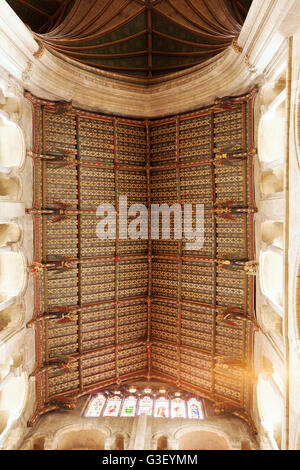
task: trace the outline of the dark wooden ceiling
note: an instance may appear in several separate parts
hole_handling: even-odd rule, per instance
[[[50,47],[80,62],[100,69],[137,77],[156,77],[185,69],[201,63],[225,50],[239,33],[253,0],[158,0],[8,0],[9,4],[26,24]]]

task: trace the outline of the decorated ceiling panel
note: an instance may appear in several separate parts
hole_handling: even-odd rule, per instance
[[[104,70],[142,78],[153,78],[188,68],[201,63],[215,56],[225,50],[239,34],[251,4],[251,0],[97,0],[90,1],[82,0],[54,0],[54,2],[33,0],[10,0],[8,2],[20,17],[36,34],[36,38],[54,52],[60,53],[83,64]]]
[[[28,325],[36,330],[37,361],[34,373],[38,397],[36,410],[31,423],[41,414],[53,409],[71,406],[77,397],[98,390],[140,379],[162,381],[203,397],[248,420],[251,407],[252,367],[252,342],[256,324],[254,306],[254,276],[255,272],[253,222],[255,207],[253,195],[253,105],[256,89],[245,96],[218,100],[211,106],[190,114],[175,116],[161,120],[141,121],[85,112],[65,103],[42,100],[26,94],[34,109],[34,144],[32,155],[34,170],[34,203],[27,215],[33,217],[35,236],[35,258],[30,269],[35,281],[35,313]],[[100,203],[113,204],[117,209],[119,196],[128,196],[128,205],[142,203],[148,208],[153,204],[204,204],[204,243],[202,248],[187,249],[186,239],[174,239],[174,218],[171,218],[171,240],[131,239],[117,237],[124,228],[117,217],[116,239],[99,240],[96,231],[100,218],[95,215]]]

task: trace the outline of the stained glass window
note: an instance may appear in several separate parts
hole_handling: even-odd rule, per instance
[[[151,397],[147,396],[146,396],[142,398],[139,403],[139,407],[138,414],[140,415],[144,415],[151,416],[152,414],[153,405],[153,401]]]
[[[185,401],[180,398],[176,398],[171,401],[171,417],[174,418],[186,418],[186,412]]]
[[[169,400],[164,397],[159,397],[155,402],[155,406],[154,417],[160,417],[169,418]]]
[[[105,403],[106,399],[102,394],[98,394],[90,399],[89,403],[85,412],[84,411],[84,416],[87,417],[99,417],[101,413]]]
[[[188,401],[188,415],[189,419],[203,419],[203,412],[201,403],[197,400],[193,398]]]
[[[135,416],[137,400],[134,396],[130,396],[126,398],[124,402],[121,414],[122,417],[128,417]]]
[[[104,416],[111,416],[115,417],[118,416],[122,400],[119,396],[115,396],[108,399],[106,407],[104,412]]]

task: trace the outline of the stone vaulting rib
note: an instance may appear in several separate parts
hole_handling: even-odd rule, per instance
[[[216,101],[214,105],[196,112],[160,120],[144,121],[111,117],[78,110],[69,105],[42,100],[26,94],[34,108],[34,147],[31,155],[34,166],[35,194],[33,208],[27,212],[34,217],[35,237],[35,264],[31,267],[35,283],[35,313],[27,327],[35,327],[37,342],[37,364],[34,373],[37,389],[37,407],[31,423],[40,415],[52,409],[51,400],[67,396],[79,396],[98,389],[139,379],[161,380],[215,401],[228,404],[247,418],[250,410],[250,390],[252,386],[252,339],[256,324],[253,299],[255,282],[245,269],[254,256],[253,217],[255,209],[253,198],[253,141],[252,128],[254,91],[245,96]],[[205,240],[202,250],[187,251],[184,240],[99,240],[96,235],[96,208],[101,203],[117,204],[120,195],[128,195],[128,206],[138,202],[149,207],[151,203],[205,204]],[[231,201],[220,211],[220,201]]]

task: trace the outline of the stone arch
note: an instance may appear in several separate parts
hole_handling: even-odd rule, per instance
[[[279,449],[281,448],[282,413],[283,411],[283,400],[279,393],[276,389],[269,374],[262,373],[258,378],[257,393],[258,409],[262,425],[267,432],[271,440],[275,441]]]
[[[180,436],[178,443],[179,444],[178,449],[181,450],[229,450],[227,441],[216,432],[202,430],[194,431],[189,431],[184,434]]]
[[[260,182],[262,195],[266,197],[279,193],[282,193],[284,188],[284,168],[282,165],[274,168],[263,173],[262,173]]]
[[[282,249],[284,248],[284,226],[283,222],[273,221],[266,221],[262,223],[261,228],[261,235],[262,241],[268,245],[273,245]]]
[[[22,131],[20,127],[15,123],[10,121],[4,117],[0,115],[0,167],[4,167],[9,168],[13,167],[16,168],[21,168],[24,163],[26,155],[26,149],[24,136]]]
[[[89,430],[84,430],[70,431],[61,436],[59,444],[58,450],[105,450],[105,434],[97,429],[91,429]]]
[[[27,375],[24,373],[17,377],[12,377],[6,382],[0,386],[0,435],[9,429],[10,425],[18,419],[21,415],[24,409],[27,397],[28,391],[28,380]]]
[[[4,197],[7,198],[7,197],[14,200],[18,199],[21,189],[21,184],[19,179],[15,177],[9,176],[3,173],[0,173],[0,197]]]
[[[17,296],[22,293],[25,287],[27,278],[26,266],[25,259],[22,253],[18,252],[0,252],[0,300],[3,301],[8,298]]]
[[[280,250],[269,250],[261,252],[260,259],[260,281],[261,287],[263,294],[271,300],[274,304],[279,306],[279,308],[282,308],[283,302],[283,283],[284,269],[283,256],[280,252]]]
[[[53,439],[52,446],[52,450],[84,450],[88,449],[95,450],[102,450],[106,448],[106,440],[111,437],[111,430],[106,426],[98,426],[92,423],[86,423],[78,424],[80,423],[72,425],[66,426],[57,431]]]
[[[174,437],[178,444],[178,450],[230,450],[231,446],[229,438],[226,434],[213,426],[206,426],[194,424],[186,425],[177,430],[174,434]]]

